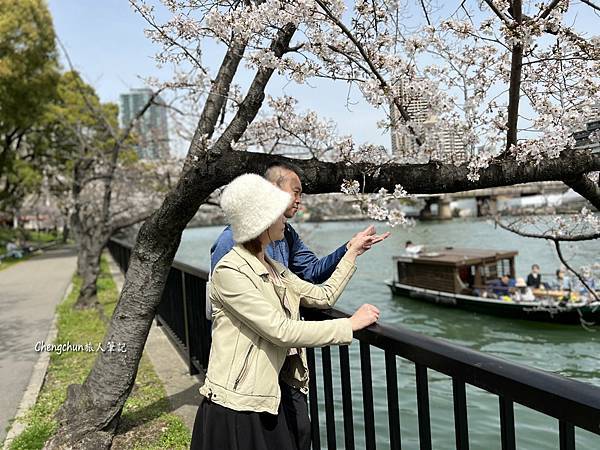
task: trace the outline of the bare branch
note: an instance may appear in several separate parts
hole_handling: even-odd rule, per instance
[[[129,3],[144,19],[151,26],[165,39],[173,46],[177,47],[182,50],[189,59],[194,62],[197,68],[201,70],[204,74],[208,74],[206,70],[202,65],[201,61],[198,60],[185,46],[180,44],[178,41],[167,35],[164,31],[153,19],[141,9],[135,1],[130,0]]]
[[[580,176],[567,180],[564,182],[576,192],[581,195],[593,204],[596,209],[600,210],[600,186],[589,178],[586,174],[581,174]]]
[[[428,12],[425,5],[424,0],[420,0],[420,4],[422,9],[428,25],[431,26],[431,23]]]
[[[108,226],[111,235],[124,228],[126,228],[141,222],[145,220],[152,215],[155,209],[149,209],[133,216],[124,217],[120,219],[114,219]]]
[[[579,0],[583,3],[589,6],[598,11],[600,11],[600,6],[599,6],[595,4],[591,1],[587,0]]]
[[[508,152],[512,146],[517,144],[518,130],[518,119],[522,72],[523,50],[522,42],[518,41],[514,46],[513,44],[512,53],[509,90],[509,99],[507,125],[507,138],[505,151]],[[512,4],[513,15],[517,26],[521,24],[523,20],[522,9],[522,5],[520,0],[514,0]]]
[[[559,258],[568,270],[575,274],[580,281],[584,286],[589,293],[593,296],[596,301],[600,301],[600,299],[594,289],[591,288],[582,276],[569,265],[563,255],[560,246],[560,240],[553,240]]]

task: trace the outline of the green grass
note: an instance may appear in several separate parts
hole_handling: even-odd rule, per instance
[[[148,358],[143,355],[133,390],[124,407],[120,424],[112,449],[188,449],[191,441],[191,433],[180,418],[171,413],[166,393]],[[24,423],[26,429],[11,443],[10,450],[28,450],[41,449],[47,440],[56,430],[57,424],[53,416],[65,399],[67,386],[74,383],[82,383],[92,367],[96,352],[67,352],[60,355],[56,353],[51,354],[46,380],[35,405],[22,418],[16,419]],[[72,308],[76,300],[81,280],[75,275],[73,281],[73,289],[69,295],[57,308],[58,317],[57,321],[58,333],[55,343],[85,344],[91,342],[94,346],[101,342],[105,332],[106,325],[96,310],[76,310]],[[107,262],[103,257],[101,267],[102,271],[98,284],[98,299],[106,315],[110,317],[116,305],[118,294],[115,284],[109,273]]]
[[[6,244],[11,241],[18,239],[22,241],[26,241],[32,245],[38,245],[51,242],[58,239],[60,236],[54,233],[41,231],[39,232],[31,230],[17,229],[2,227],[0,227],[0,254],[4,254],[6,251]]]
[[[18,239],[34,247],[52,242],[59,239],[60,237],[54,233],[44,232],[39,232],[27,230],[0,227],[0,257],[6,253],[6,244],[9,242],[14,242]],[[26,254],[23,258],[17,259],[11,257],[2,259],[0,261],[0,270],[3,270],[19,262],[25,261],[31,257],[31,254]]]

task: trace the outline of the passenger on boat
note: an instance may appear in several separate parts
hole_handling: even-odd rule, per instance
[[[531,273],[528,275],[527,280],[527,286],[537,289],[539,289],[542,285],[540,269],[539,265],[535,264],[533,264],[531,268]]]
[[[423,247],[422,245],[416,245],[411,242],[413,241],[406,241],[404,250],[406,254],[412,255],[416,255],[421,252],[421,251]]]
[[[300,320],[299,307],[328,308],[333,306],[356,270],[355,260],[372,246],[380,237],[366,234],[351,242],[332,275],[320,286],[304,281],[266,254],[266,247],[271,241],[283,239],[285,224],[284,212],[290,203],[291,196],[258,175],[246,174],[234,179],[223,192],[221,205],[231,226],[236,244],[219,262],[214,269],[209,297],[213,307],[212,343],[205,382],[199,391],[204,398],[196,414],[191,449],[282,450],[298,450],[294,418],[295,411],[286,410],[284,385],[292,385],[304,394],[308,389],[308,370],[305,347],[351,344],[354,331],[367,327],[378,319],[379,311],[375,306],[364,304],[349,318],[320,321]]]
[[[553,290],[561,291],[565,290],[567,291],[571,291],[573,287],[571,278],[565,274],[565,270],[562,267],[556,270],[556,280],[550,285]]]
[[[496,279],[491,282],[488,286],[493,294],[499,297],[510,294],[511,288],[515,286],[515,282],[511,278],[509,274],[504,274],[500,279]]]
[[[581,276],[589,288],[595,291],[597,290],[597,283],[595,278],[593,277],[592,272],[589,267],[581,267]],[[582,296],[591,297],[591,295],[586,287],[582,282],[578,280],[577,289]]]
[[[512,296],[514,300],[518,302],[523,301],[531,301],[536,300],[532,290],[526,283],[525,279],[521,277],[516,279],[515,287],[515,291]]]

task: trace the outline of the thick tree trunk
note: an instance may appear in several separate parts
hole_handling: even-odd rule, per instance
[[[100,264],[101,254],[104,248],[104,240],[94,240],[95,236],[92,239],[86,238],[80,242],[80,249],[78,257],[78,268],[79,274],[82,280],[78,298],[74,306],[79,309],[83,309],[97,307],[98,303],[97,296],[97,283],[100,272]]]
[[[61,240],[63,244],[66,244],[69,238],[70,230],[69,226],[66,223],[63,227]]]
[[[125,353],[107,351],[98,355],[93,368],[83,385],[73,385],[69,387],[66,401],[57,415],[60,425],[59,431],[45,448],[52,449],[68,447],[101,449],[109,447],[124,404],[131,391],[147,336],[157,307],[160,301],[167,276],[186,224],[193,216],[202,202],[220,185],[220,181],[205,181],[210,178],[197,170],[182,179],[175,190],[167,198],[160,209],[144,223],[138,235],[137,241],[132,253],[125,284],[105,337],[103,348],[107,349],[110,342],[118,346],[123,343],[126,349]]]

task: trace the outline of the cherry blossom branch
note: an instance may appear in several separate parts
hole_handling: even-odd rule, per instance
[[[207,70],[203,67],[201,62],[183,45],[176,40],[169,36],[150,16],[147,12],[138,6],[136,0],[129,0],[130,5],[145,19],[148,24],[160,34],[162,38],[169,42],[172,46],[176,47],[182,50],[185,54],[195,65],[199,69],[205,74],[208,75]]]
[[[390,92],[389,86],[379,71],[374,65],[371,59],[362,45],[350,30],[345,25],[328,7],[323,0],[316,0],[316,2],[321,8],[329,19],[351,40],[369,67],[371,75],[375,76],[380,85],[381,89],[385,92]],[[403,120],[408,123],[412,120],[409,113],[395,95],[392,98],[394,105],[398,110]],[[422,145],[422,141],[412,126],[408,124],[407,128],[411,134],[415,136],[415,140],[418,146]]]
[[[505,14],[498,9],[497,5],[494,4],[493,0],[483,0],[496,15],[498,17],[508,26],[512,26],[512,22],[510,18]]]
[[[272,67],[260,67],[257,72],[249,88],[246,96],[242,102],[236,114],[212,148],[222,150],[227,150],[231,148],[231,144],[237,142],[249,125],[253,121],[262,105],[265,95],[265,89],[275,69]],[[270,49],[276,58],[281,58],[288,48],[290,42],[296,30],[296,26],[292,24],[288,23],[278,31],[276,37],[271,41]]]
[[[234,38],[224,57],[216,77],[213,83],[198,122],[198,125],[194,133],[190,146],[184,167],[184,172],[189,168],[193,160],[200,157],[206,150],[206,141],[211,138],[226,100],[232,81],[242,59],[246,48],[246,43],[245,41]]]
[[[542,12],[539,17],[541,19],[546,19],[556,7],[560,3],[565,0],[553,0]]]
[[[404,164],[390,163],[382,166],[370,163],[325,162],[314,159],[304,160],[250,152],[228,152],[219,159],[219,165],[224,179],[232,179],[242,166],[245,170],[260,174],[269,163],[276,161],[287,162],[299,167],[304,174],[303,179],[304,192],[313,194],[318,193],[337,192],[345,180],[362,180],[363,174],[369,174],[365,179],[364,192],[373,192],[383,187],[391,191],[400,183],[409,194],[433,194],[448,193],[542,181],[557,181],[574,177],[587,172],[600,170],[600,155],[593,155],[586,151],[570,150],[562,152],[560,158],[545,158],[536,165],[530,164],[522,164],[510,159],[493,159],[488,166],[480,169],[480,178],[472,182],[467,177],[469,170],[467,163],[459,166],[450,163],[446,164],[436,161],[425,164]],[[228,178],[228,172],[232,173],[232,178]]]

